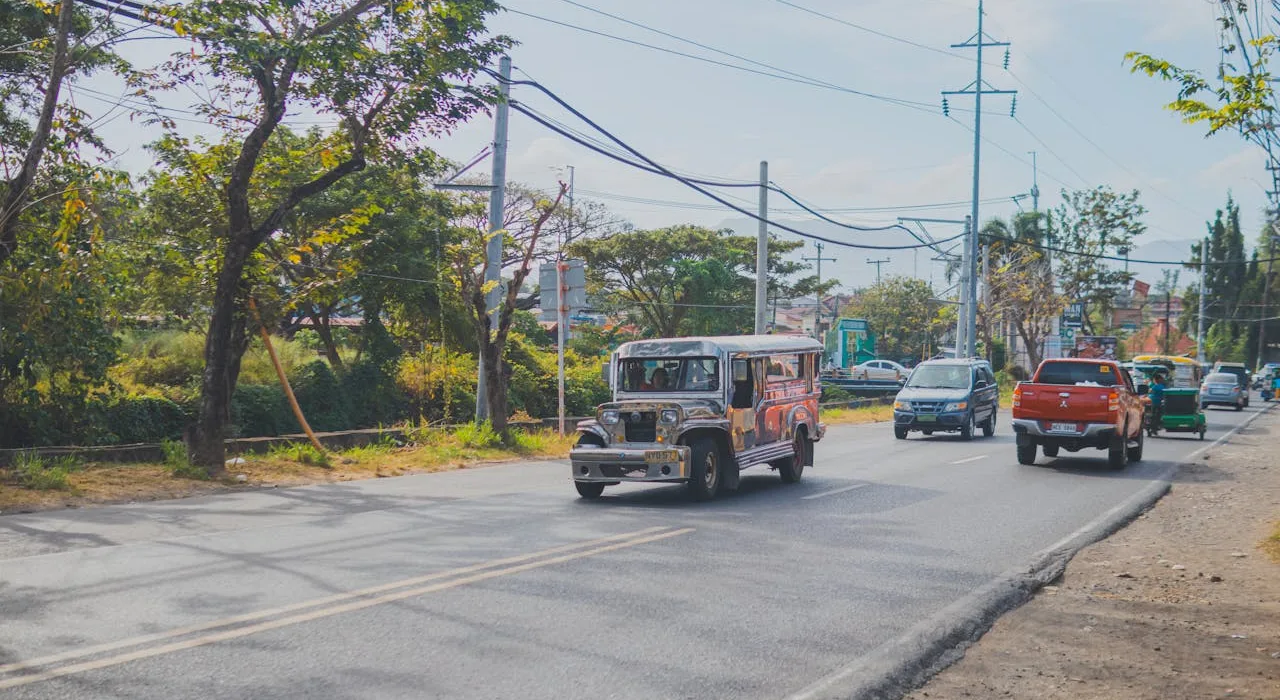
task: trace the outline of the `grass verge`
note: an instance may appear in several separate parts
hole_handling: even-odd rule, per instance
[[[1280,520],[1274,524],[1274,531],[1270,536],[1263,540],[1259,547],[1275,562],[1280,563]]]
[[[482,464],[525,458],[565,458],[577,435],[561,437],[553,432],[512,431],[506,445],[489,426],[466,426],[455,431],[424,429],[410,431],[408,445],[386,440],[343,451],[320,452],[307,443],[278,447],[262,455],[243,455],[243,462],[230,466],[220,478],[209,480],[203,470],[191,464],[182,443],[164,443],[162,464],[90,464],[22,458],[8,469],[0,470],[0,513],[22,512],[105,503],[164,500],[252,487],[304,485],[454,470]]]
[[[893,417],[892,404],[878,404],[854,408],[840,408],[824,409],[820,411],[820,420],[829,425],[841,425],[860,424],[891,421]]]

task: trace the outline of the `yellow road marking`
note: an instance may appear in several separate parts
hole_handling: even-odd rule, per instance
[[[581,558],[689,533],[693,528],[671,530],[670,526],[661,526],[564,545],[528,554],[499,559],[459,568],[266,610],[75,650],[0,666],[0,673],[34,669],[58,662],[197,633],[245,622],[251,622],[287,613],[359,599],[352,602],[193,639],[10,679],[0,680],[1,690],[157,655],[208,644],[367,607]],[[371,595],[456,576],[466,576],[438,584],[370,598]],[[595,548],[547,559],[540,558],[584,547]]]

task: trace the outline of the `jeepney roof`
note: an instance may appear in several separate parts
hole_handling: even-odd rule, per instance
[[[717,357],[723,354],[747,353],[752,355],[791,352],[817,352],[823,350],[823,345],[814,339],[802,336],[751,335],[743,336],[690,337],[686,338],[641,340],[621,344],[617,351],[620,359],[651,357],[657,358],[680,357]]]

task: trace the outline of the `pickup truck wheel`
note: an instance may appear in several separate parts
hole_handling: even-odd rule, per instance
[[[783,483],[795,483],[801,480],[810,444],[803,430],[797,430],[793,439],[794,456],[778,463],[778,470]]]
[[[961,439],[967,441],[972,440],[975,432],[974,412],[970,411],[960,431]]]
[[[575,481],[575,486],[580,497],[587,500],[593,500],[599,498],[602,494],[606,485],[602,483],[591,482]]]
[[[699,501],[711,500],[719,493],[722,481],[721,477],[725,459],[721,452],[717,443],[712,438],[700,438],[691,443],[691,470],[688,488],[693,498]]]
[[[995,434],[996,430],[997,413],[994,410],[988,420],[984,422],[982,428],[984,437],[991,437]]]
[[[1115,470],[1122,470],[1126,466],[1128,461],[1127,437],[1127,426],[1125,426],[1121,433],[1112,438],[1108,454],[1108,465]]]
[[[1043,445],[1043,451],[1046,457],[1055,458],[1059,455],[1059,445]]]
[[[1127,459],[1129,462],[1136,463],[1141,461],[1143,457],[1145,438],[1145,433],[1139,429],[1136,446],[1127,448]]]
[[[1034,442],[1028,442],[1030,443],[1017,445],[1017,458],[1020,464],[1027,465],[1031,465],[1035,464],[1037,447]]]
[[[907,428],[899,427],[895,427],[894,432],[895,438],[899,440],[906,440],[909,432]]]

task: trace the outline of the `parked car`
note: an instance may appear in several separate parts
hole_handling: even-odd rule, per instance
[[[1250,374],[1248,369],[1245,364],[1241,363],[1218,362],[1214,366],[1211,373],[1228,373],[1236,376],[1243,398],[1243,406],[1247,408],[1250,404]]]
[[[1129,373],[1116,362],[1108,360],[1053,359],[1043,361],[1030,382],[1021,382],[1014,390],[1012,411],[1018,461],[1023,464],[1035,464],[1038,447],[1049,457],[1056,457],[1062,448],[1072,453],[1087,448],[1108,449],[1108,462],[1112,468],[1121,469],[1129,462],[1139,462],[1143,456],[1145,409],[1140,397],[1146,394],[1146,386],[1136,387]]]
[[[855,366],[850,369],[849,373],[853,379],[859,379],[873,381],[890,381],[899,382],[905,379],[911,372],[906,367],[896,362],[888,360],[872,360]]]
[[[579,442],[570,452],[571,474],[580,497],[597,499],[607,486],[622,483],[684,483],[696,500],[709,500],[725,490],[737,489],[740,470],[765,463],[778,470],[784,483],[800,481],[804,468],[813,464],[814,444],[824,436],[825,426],[819,422],[819,395],[818,368],[823,346],[809,337],[761,336],[656,339],[624,343],[614,352],[606,368],[614,400],[599,406],[595,419],[578,424]]]
[[[1201,386],[1200,391],[1200,405],[1202,409],[1210,406],[1221,405],[1233,407],[1237,411],[1241,411],[1247,404],[1247,391],[1240,386],[1238,375],[1226,372],[1216,372],[1207,376]]]
[[[924,361],[914,369],[903,389],[898,393],[894,403],[894,431],[896,439],[906,439],[910,432],[917,431],[927,436],[937,432],[959,432],[963,440],[971,439],[979,426],[987,438],[995,434],[998,415],[999,389],[990,366],[984,359],[945,359]]]

